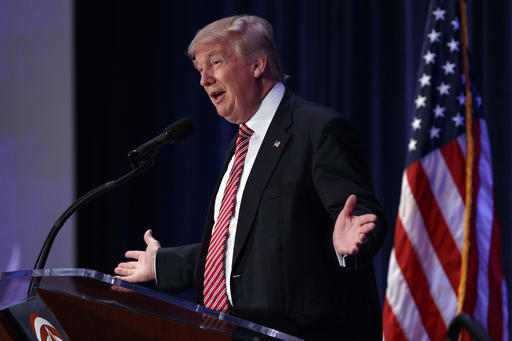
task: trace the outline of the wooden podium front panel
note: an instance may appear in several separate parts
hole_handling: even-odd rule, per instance
[[[38,293],[64,330],[70,340],[178,340],[231,340],[230,336],[210,330],[204,329],[152,315],[130,310],[117,306],[85,299],[39,288]]]

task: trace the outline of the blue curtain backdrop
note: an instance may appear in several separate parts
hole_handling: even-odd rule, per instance
[[[374,260],[382,299],[385,291],[388,258],[391,250],[414,93],[417,82],[417,70],[429,1],[398,0],[388,1],[225,0],[179,2],[163,0],[142,3],[122,1],[96,2],[75,2],[75,55],[77,163],[77,193],[81,194],[102,183],[117,177],[129,169],[126,152],[163,131],[167,125],[187,115],[195,121],[197,132],[187,140],[161,150],[154,168],[144,175],[83,209],[78,218],[78,265],[110,273],[123,256],[125,250],[145,248],[141,235],[148,228],[152,228],[155,236],[165,247],[200,241],[209,200],[225,156],[225,149],[234,132],[233,126],[220,119],[199,84],[199,76],[184,53],[196,31],[213,20],[236,14],[247,13],[262,16],[273,24],[278,47],[286,73],[291,76],[286,86],[305,98],[327,105],[348,116],[360,135],[377,193],[389,220],[389,228],[384,248]],[[493,151],[494,176],[503,236],[505,274],[510,288],[512,249],[512,214],[510,208],[512,187],[508,178],[512,170],[511,149],[512,75],[512,5],[507,1],[475,1],[469,2],[472,73],[484,99]]]

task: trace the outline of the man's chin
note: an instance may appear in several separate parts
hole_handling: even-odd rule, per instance
[[[230,123],[234,124],[238,124],[231,115],[231,113],[221,112],[222,111],[217,111],[218,115]]]

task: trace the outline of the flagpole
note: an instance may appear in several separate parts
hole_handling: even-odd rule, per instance
[[[466,158],[466,173],[465,186],[466,190],[465,197],[464,224],[464,240],[462,254],[462,259],[461,276],[458,291],[458,296],[459,302],[457,314],[463,313],[464,304],[466,295],[470,241],[470,230],[471,218],[473,214],[473,175],[474,153],[474,144],[472,130],[472,99],[470,86],[468,51],[468,39],[467,24],[466,5],[465,0],[459,0],[459,6],[461,22],[461,37],[463,69],[465,81],[465,121],[467,153]]]

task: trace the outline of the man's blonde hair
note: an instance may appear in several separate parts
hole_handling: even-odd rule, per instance
[[[232,41],[234,49],[238,56],[247,60],[255,55],[262,53],[266,56],[269,70],[273,78],[277,80],[284,81],[287,77],[284,73],[280,63],[273,37],[273,30],[271,24],[266,20],[257,16],[247,15],[238,15],[221,19],[213,22],[198,31],[188,48],[188,56],[194,61],[196,51],[201,45],[225,41]]]

